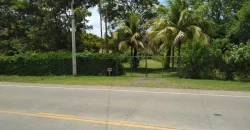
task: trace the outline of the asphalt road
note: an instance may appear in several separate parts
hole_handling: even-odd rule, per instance
[[[174,129],[187,130],[250,130],[250,92],[245,92],[210,91],[200,90],[163,89],[157,88],[145,88],[101,87],[79,86],[55,85],[32,84],[16,83],[8,83],[0,82],[0,130],[142,130],[146,129],[151,130],[170,130]]]

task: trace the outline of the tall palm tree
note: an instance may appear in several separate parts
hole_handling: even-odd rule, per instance
[[[100,19],[100,30],[101,38],[103,38],[103,35],[102,24],[103,26],[102,21],[102,0],[100,0],[99,3],[98,8]],[[103,52],[103,43],[101,43],[102,45],[101,44],[102,49],[101,47],[102,50],[102,54]]]
[[[142,38],[141,34],[142,30],[142,26],[140,18],[136,14],[132,13],[131,12],[129,19],[124,21],[122,25],[117,31],[113,33],[113,38],[114,40],[118,40],[120,36],[121,41],[118,46],[120,50],[125,46],[130,47],[131,51],[131,57],[133,57],[132,64],[133,68],[136,69],[138,65],[137,60],[137,53],[139,48],[144,48],[144,46],[142,42]]]
[[[197,39],[204,43],[209,44],[209,35],[211,35],[212,31],[212,22],[204,18],[204,14],[208,13],[207,12],[207,4],[204,4],[195,9],[191,9],[188,4],[185,0],[168,0],[169,9],[165,9],[165,15],[161,15],[161,17],[153,20],[152,25],[152,31],[148,33],[149,38],[150,36],[151,41],[151,45],[157,44],[161,44],[161,48],[165,48],[169,49],[167,55],[170,56],[171,52],[171,47],[172,49],[172,56],[174,56],[174,47],[178,46],[178,65],[180,65],[181,47],[182,43],[184,43],[188,40]],[[172,65],[173,67],[173,62]]]

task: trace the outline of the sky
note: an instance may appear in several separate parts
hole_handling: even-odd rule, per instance
[[[92,25],[93,27],[94,28],[88,31],[88,32],[96,35],[100,37],[101,37],[100,30],[100,17],[98,12],[98,8],[97,6],[93,8],[90,8],[89,10],[92,14],[92,16],[87,18],[89,21],[88,25]],[[157,0],[161,3],[160,4],[166,5],[166,1],[168,0]],[[103,31],[104,29],[104,22],[103,24]]]

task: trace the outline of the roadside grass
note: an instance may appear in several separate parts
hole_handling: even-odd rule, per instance
[[[53,84],[57,84],[78,85],[102,86],[110,86],[133,87],[139,87],[162,88],[170,88],[189,89],[212,90],[217,90],[240,91],[250,91],[250,82],[225,81],[219,80],[208,80],[186,79],[178,78],[176,71],[176,67],[174,71],[171,69],[164,69],[162,74],[162,63],[154,60],[149,59],[148,62],[147,76],[146,78],[145,60],[141,61],[138,69],[134,73],[134,70],[131,77],[131,71],[130,66],[127,62],[123,64],[126,71],[126,75],[117,77],[92,76],[81,76],[77,77],[67,76],[6,76],[0,75],[0,82],[15,82],[30,83]]]
[[[104,86],[108,85],[109,86],[113,84],[117,85],[121,82],[126,82],[134,79],[131,77],[113,77],[95,76],[81,76],[77,77],[69,76],[0,76],[0,81],[3,82],[16,82],[29,83],[33,83],[52,84],[59,84],[78,85],[99,85]]]
[[[69,76],[44,76],[40,77],[36,76],[0,76],[0,85],[2,81],[3,82],[14,82],[31,83],[52,84],[56,84],[79,85],[102,86],[110,86],[133,87],[139,87],[162,88],[168,88],[189,89],[212,90],[218,90],[239,91],[250,91],[250,82],[243,82],[229,81],[207,80],[182,79],[175,77],[154,78],[130,77],[126,76],[116,77],[108,77],[86,76],[75,77]]]

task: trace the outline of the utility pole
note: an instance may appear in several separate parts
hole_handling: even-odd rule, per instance
[[[75,35],[75,20],[74,9],[73,4],[74,6],[74,0],[72,0],[71,5],[71,10],[72,24],[72,58],[73,72],[73,76],[77,76],[77,72],[76,57],[76,50]]]

